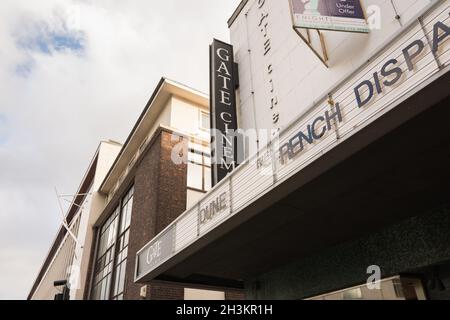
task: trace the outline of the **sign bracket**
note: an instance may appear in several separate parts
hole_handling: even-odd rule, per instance
[[[297,34],[307,45],[319,59],[325,66],[325,67],[329,68],[328,61],[329,61],[327,49],[326,44],[324,37],[324,35],[320,30],[316,29],[314,30],[317,32],[319,43],[320,41],[320,50],[319,50],[315,48],[312,40],[311,29],[303,29],[293,26],[294,30]],[[301,30],[305,31],[306,34],[302,34]]]

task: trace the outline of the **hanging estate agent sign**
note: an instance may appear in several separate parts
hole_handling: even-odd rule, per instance
[[[211,148],[212,168],[212,186],[216,185],[220,181],[237,166],[237,156],[238,152],[237,147],[238,140],[236,136],[237,127],[236,106],[236,99],[235,90],[238,85],[238,76],[234,61],[233,46],[215,39],[210,47],[210,97],[212,140]]]
[[[361,5],[360,0],[290,0],[294,26],[296,28],[342,31],[351,32],[368,33],[369,29],[364,12]]]

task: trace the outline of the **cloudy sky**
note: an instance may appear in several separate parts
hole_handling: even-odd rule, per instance
[[[158,81],[163,75],[206,92],[208,91],[208,47],[213,37],[229,41],[226,21],[240,0],[166,0],[162,1],[150,0],[0,0],[0,299],[25,299],[61,221],[54,192],[55,185],[62,193],[74,193],[100,140],[111,139],[123,142],[146,103]]]

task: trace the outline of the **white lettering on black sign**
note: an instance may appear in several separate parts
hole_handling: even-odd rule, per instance
[[[237,77],[233,54],[233,47],[216,39],[210,47],[211,79],[211,92],[210,96],[211,102],[211,122],[212,136],[211,153],[213,162],[212,165],[212,184],[215,185],[220,181],[237,166],[237,129],[236,106],[236,99],[235,92],[237,81]]]

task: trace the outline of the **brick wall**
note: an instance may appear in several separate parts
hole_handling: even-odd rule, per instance
[[[172,147],[180,142],[171,140],[172,133],[164,128],[156,133],[145,154],[137,166],[135,177],[135,188],[133,208],[130,229],[130,234],[124,299],[140,299],[140,290],[143,284],[134,284],[135,256],[137,251],[139,250],[186,209],[186,190],[187,168],[186,164],[176,165],[171,161]],[[147,298],[156,299],[183,299],[183,289],[170,286],[148,286]],[[182,143],[187,140],[180,138]]]
[[[179,286],[165,285],[149,285],[148,290],[147,299],[156,300],[183,300],[184,298],[184,288]]]

